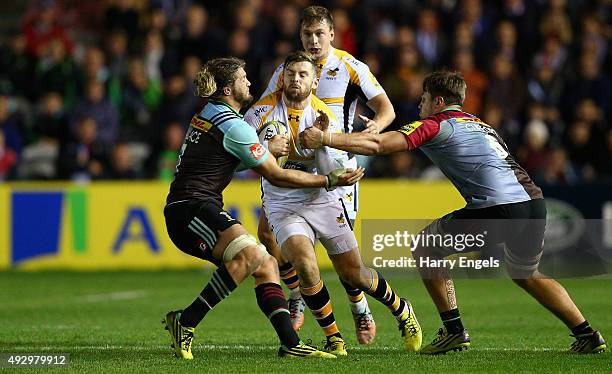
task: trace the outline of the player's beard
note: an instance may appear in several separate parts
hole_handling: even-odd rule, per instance
[[[307,99],[311,93],[310,89],[305,89],[296,91],[291,89],[288,89],[284,91],[287,98],[287,99],[293,102],[301,102]]]
[[[243,108],[247,106],[252,102],[253,98],[253,96],[247,91],[246,93],[242,93],[236,97],[236,99],[240,104],[242,108]]]

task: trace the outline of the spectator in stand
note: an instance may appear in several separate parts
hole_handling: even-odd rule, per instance
[[[517,72],[512,62],[505,55],[499,54],[493,58],[491,72],[491,76],[486,93],[486,98],[503,109],[503,117],[506,119],[517,119],[524,104],[524,95],[525,89],[523,81]]]
[[[599,149],[599,145],[596,137],[594,137],[591,125],[587,121],[581,120],[575,120],[570,126],[564,144],[570,160],[581,178],[586,181],[593,181],[596,176],[596,171],[595,167],[597,162],[597,158],[600,154]]]
[[[554,35],[550,35],[545,37],[542,48],[535,56],[533,63],[534,67],[546,66],[552,69],[557,74],[564,72],[568,57],[567,48],[562,43],[558,36]]]
[[[566,0],[550,0],[548,3],[549,7],[545,12],[540,23],[540,31],[542,36],[554,36],[558,38],[562,44],[569,45],[572,41],[573,34],[571,22],[567,14],[566,4]]]
[[[527,88],[530,100],[540,103],[552,109],[558,108],[561,102],[564,88],[564,81],[561,75],[556,74],[554,70],[550,65],[544,64],[534,66],[534,74],[528,79]]]
[[[353,55],[357,55],[358,50],[357,45],[356,32],[352,25],[348,14],[345,9],[340,8],[333,11],[332,14],[334,22],[334,29],[335,35],[333,45],[334,47],[348,52]],[[294,30],[298,29],[297,22],[293,29]]]
[[[545,123],[541,120],[533,119],[527,124],[524,135],[525,140],[525,144],[518,149],[517,156],[519,160],[519,164],[522,165],[529,175],[537,175],[549,159],[550,151],[547,145],[549,138],[549,132]]]
[[[72,53],[73,43],[65,29],[59,24],[59,10],[54,0],[45,0],[34,3],[35,7],[23,18],[23,32],[26,37],[26,49],[31,56],[38,58],[42,56],[48,44],[53,41],[58,40],[62,43],[65,50],[70,54]]]
[[[33,94],[37,94],[31,85],[32,79],[37,61],[31,56],[27,54],[26,49],[27,42],[24,34],[16,34],[10,40],[8,46],[3,46],[0,50],[0,94],[9,94],[26,98],[32,100]]]
[[[164,181],[169,182],[174,178],[174,174],[176,170],[176,166],[179,152],[183,142],[185,132],[181,124],[173,122],[166,127],[164,134],[163,145],[163,149],[155,154],[152,159],[152,163],[154,166],[154,178]]]
[[[78,74],[77,67],[68,55],[64,46],[59,39],[54,39],[45,45],[44,49],[36,67],[36,71],[32,85],[36,88],[34,98],[38,99],[38,95],[53,91],[61,94],[68,107],[73,106],[77,96],[77,81]]]
[[[33,125],[34,134],[36,139],[45,138],[53,139],[59,143],[64,143],[72,140],[72,134],[70,130],[69,120],[64,108],[65,108],[62,96],[56,92],[49,92],[40,99],[39,106],[39,110]]]
[[[76,139],[68,143],[61,148],[58,160],[58,175],[60,179],[84,180],[99,179],[104,176],[105,171],[108,160],[106,150],[108,146],[98,140],[97,128],[98,126],[94,118],[90,117],[84,117],[77,123]]]
[[[94,119],[97,128],[98,140],[104,145],[109,146],[113,144],[117,139],[119,131],[119,116],[117,111],[105,96],[105,88],[103,84],[96,80],[90,80],[86,87],[85,97],[78,101],[73,113],[71,129],[76,132],[77,123],[86,117],[90,117]]]
[[[539,173],[535,175],[534,180],[539,184],[544,184],[571,185],[577,183],[579,179],[574,169],[567,159],[567,155],[565,150],[561,148],[557,148],[552,150],[548,159],[543,168]]]
[[[419,13],[418,20],[418,24],[416,32],[416,37],[417,47],[425,62],[429,65],[435,68],[441,63],[446,46],[446,41],[440,30],[438,18],[435,12],[431,9],[426,8]]]
[[[106,52],[106,56],[108,56],[108,68],[110,76],[122,80],[127,76],[128,70],[128,38],[127,34],[124,30],[118,29],[112,31],[106,38],[105,42]]]
[[[157,118],[158,124],[158,128],[161,129],[164,123],[177,122],[188,125],[196,109],[201,105],[200,98],[196,97],[193,92],[188,90],[188,86],[184,76],[176,74],[170,77],[166,80],[163,99],[160,105]]]
[[[591,100],[602,110],[604,118],[611,114],[612,86],[612,82],[607,75],[602,72],[601,68],[597,62],[596,56],[583,54],[580,59],[579,72],[578,78],[569,84],[567,92],[567,108],[573,108],[579,105],[580,101],[587,99]]]
[[[139,142],[145,142],[150,143],[155,139],[154,130],[151,126],[153,115],[161,101],[162,94],[161,83],[159,80],[147,78],[145,67],[142,59],[138,58],[132,58],[129,63],[127,80],[123,86],[122,92],[121,109],[121,125],[119,129],[119,137],[122,141]]]
[[[488,80],[485,74],[475,67],[473,53],[467,49],[461,49],[456,52],[454,56],[454,62],[455,68],[461,72],[469,89],[467,90],[462,109],[467,112],[477,115],[481,114],[483,103],[483,97],[488,84]]]
[[[206,61],[212,57],[217,56],[225,55],[227,50],[226,45],[227,36],[225,30],[218,28],[209,27],[209,22],[208,13],[204,7],[196,4],[189,7],[185,24],[185,29],[182,36],[177,42],[179,58],[182,60],[188,55],[196,54],[202,61]],[[176,74],[176,71],[171,72]]]
[[[135,0],[112,0],[109,7],[107,8],[105,16],[105,30],[109,32],[117,29],[124,30],[127,34],[130,41],[134,41],[138,34],[139,28],[140,13]]]
[[[117,180],[133,180],[142,178],[142,174],[136,168],[130,153],[130,147],[125,143],[119,143],[113,148],[111,158],[109,171],[104,177]]]
[[[460,21],[456,26],[454,32],[454,36],[453,45],[456,50],[470,50],[473,52],[475,49],[475,40],[471,25],[464,21]]]

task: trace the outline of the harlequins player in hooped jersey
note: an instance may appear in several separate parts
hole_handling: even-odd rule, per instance
[[[543,243],[546,220],[546,208],[541,191],[509,153],[508,148],[493,128],[476,117],[461,110],[467,86],[460,73],[439,70],[424,79],[420,109],[421,120],[405,125],[401,129],[380,134],[334,134],[312,127],[299,134],[303,148],[317,148],[323,145],[358,154],[375,155],[421,149],[454,184],[466,201],[466,207],[451,213],[433,222],[424,230],[424,234],[437,236],[488,233],[487,242],[492,245],[505,244],[504,257],[509,275],[515,282],[566,324],[575,340],[569,350],[576,353],[598,353],[606,350],[606,343],[598,331],[593,330],[562,285],[538,272],[538,265],[543,252]],[[462,323],[457,305],[453,281],[445,268],[424,266],[457,252],[453,247],[446,247],[438,241],[438,245],[420,246],[412,253],[423,281],[439,312],[444,326],[432,342],[420,351],[426,355],[466,349],[470,344],[470,338]],[[462,251],[479,250],[475,245]]]
[[[180,152],[175,179],[172,183],[164,212],[168,234],[175,245],[185,253],[211,262],[218,267],[210,281],[192,303],[184,309],[167,313],[162,322],[170,334],[176,356],[185,359],[193,359],[191,348],[195,328],[212,308],[231,293],[250,274],[255,278],[257,303],[270,321],[281,342],[279,356],[335,358],[335,356],[318,350],[301,342],[291,325],[288,308],[282,290],[276,261],[237,220],[223,210],[222,192],[231,181],[234,171],[252,168],[274,185],[290,188],[330,188],[334,186],[355,184],[363,175],[363,168],[352,171],[335,170],[326,176],[314,175],[295,170],[281,170],[274,158],[260,143],[255,131],[242,118],[238,111],[252,100],[243,61],[235,58],[222,58],[209,61],[195,78],[196,94],[209,99],[203,109],[193,117]]]

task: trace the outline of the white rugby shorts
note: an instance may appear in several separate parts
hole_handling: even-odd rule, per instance
[[[267,217],[269,226],[276,237],[278,244],[282,247],[283,243],[289,238],[296,235],[301,235],[309,237],[313,245],[318,238],[324,246],[330,256],[347,252],[357,247],[357,243],[347,211],[344,207],[342,201],[338,200],[319,204],[310,203],[298,204],[264,204],[264,210]]]

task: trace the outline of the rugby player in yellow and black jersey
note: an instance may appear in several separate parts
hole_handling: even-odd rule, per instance
[[[300,23],[300,37],[303,49],[314,57],[317,65],[317,78],[319,82],[314,94],[328,106],[339,121],[344,133],[352,133],[358,101],[367,105],[375,114],[372,119],[360,115],[366,126],[363,131],[367,133],[378,133],[388,126],[395,118],[394,108],[384,90],[370,71],[369,67],[345,51],[332,47],[331,43],[334,39],[334,25],[333,18],[329,10],[321,6],[309,6],[303,10]],[[355,324],[357,339],[360,344],[369,344],[373,342],[377,330],[364,293],[342,281],[348,296]],[[292,265],[277,256],[283,282],[293,291],[288,299],[294,327],[299,328],[303,322],[304,301],[296,291],[299,285],[296,273]],[[335,189],[342,202],[349,220],[353,226],[358,211],[358,184]],[[266,216],[261,214],[258,235],[261,241],[271,253],[280,253],[280,249],[267,225]],[[282,90],[283,82],[283,64],[275,70],[261,98],[267,97],[272,93]],[[346,168],[357,168],[357,160],[351,153],[343,164]]]

